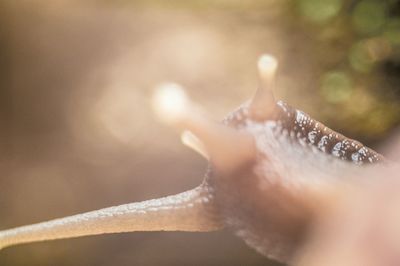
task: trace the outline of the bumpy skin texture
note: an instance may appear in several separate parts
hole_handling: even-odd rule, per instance
[[[262,121],[255,121],[250,118],[248,104],[244,105],[226,117],[223,123],[238,130],[249,132],[254,136],[258,154],[254,161],[249,162],[233,173],[220,173],[211,167],[208,174],[207,182],[211,187],[225,223],[229,227],[250,246],[265,256],[284,262],[288,262],[305,239],[313,217],[313,212],[308,199],[308,193],[322,184],[326,180],[339,177],[344,170],[348,173],[358,171],[357,165],[375,163],[384,160],[381,155],[357,142],[337,133],[311,118],[303,112],[295,109],[280,101],[276,105],[275,109],[269,118]]]
[[[327,127],[323,124],[313,119],[305,113],[292,107],[280,100],[277,104],[280,110],[277,114],[275,120],[282,124],[281,134],[289,134],[291,138],[296,138],[302,146],[311,145],[316,147],[321,151],[343,160],[352,162],[356,164],[371,163],[379,162],[384,160],[383,156],[353,139],[349,139]]]
[[[218,215],[214,209],[213,198],[205,185],[200,185],[199,187],[179,194],[157,199],[140,202],[130,203],[66,217],[36,224],[24,226],[3,231],[0,231],[0,249],[12,245],[39,241],[112,233],[140,231],[188,231],[193,232],[210,231],[220,229],[221,225]]]

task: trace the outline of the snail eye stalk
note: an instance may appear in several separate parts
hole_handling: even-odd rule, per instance
[[[275,76],[278,65],[277,60],[273,56],[265,54],[260,57],[257,65],[258,69],[259,81],[259,86],[250,104],[250,113],[252,118],[256,120],[264,120],[270,116],[275,105],[275,99],[273,94],[273,90],[275,86]]]
[[[254,139],[251,133],[241,132],[212,120],[194,103],[189,99],[181,86],[173,83],[167,83],[156,88],[153,98],[153,105],[156,113],[162,121],[173,125],[179,130],[185,131],[182,136],[183,143],[210,160],[213,165],[220,171],[225,172],[229,172],[233,171],[250,160],[254,159],[256,155]]]

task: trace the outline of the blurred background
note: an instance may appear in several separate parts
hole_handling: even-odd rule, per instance
[[[201,182],[206,164],[202,158],[181,144],[178,132],[158,122],[151,109],[151,95],[154,87],[163,81],[175,81],[185,86],[192,98],[203,106],[213,118],[219,119],[252,95],[257,85],[256,61],[259,55],[268,51],[279,59],[280,66],[275,94],[292,105],[307,112],[336,130],[380,150],[400,122],[400,0],[190,0],[43,1],[22,1],[2,0],[0,7],[0,230],[119,204],[164,196],[190,189]],[[9,248],[0,252],[0,265],[278,265],[259,255],[227,231],[208,233],[135,233],[98,236],[31,244]]]

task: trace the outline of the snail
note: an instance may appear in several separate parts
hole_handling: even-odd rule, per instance
[[[194,189],[175,195],[139,202],[125,204],[31,225],[0,231],[0,249],[19,244],[41,241],[110,233],[141,231],[181,231],[202,232],[218,230],[224,227],[228,227],[248,244],[263,255],[282,262],[289,262],[304,241],[308,230],[312,223],[314,205],[319,203],[312,200],[326,184],[337,178],[344,171],[357,174],[362,165],[369,165],[384,161],[384,157],[371,149],[330,129],[307,114],[290,106],[282,101],[275,101],[272,91],[278,64],[276,59],[270,55],[262,55],[258,62],[259,86],[253,98],[231,113],[220,123],[210,120],[188,98],[181,87],[175,84],[164,84],[155,92],[154,101],[155,111],[165,122],[185,131],[182,135],[183,142],[209,160],[209,165],[202,183]]]

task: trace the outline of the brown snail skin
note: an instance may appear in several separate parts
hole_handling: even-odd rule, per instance
[[[136,203],[131,203],[31,225],[0,231],[0,248],[24,243],[109,233],[141,231],[212,231],[227,227],[231,229],[249,245],[265,256],[284,262],[290,262],[295,253],[303,244],[313,220],[315,208],[324,191],[344,173],[357,176],[363,165],[373,164],[384,160],[382,156],[358,142],[347,138],[311,118],[303,112],[295,109],[281,101],[276,102],[272,93],[277,62],[272,56],[264,55],[259,60],[260,85],[253,99],[246,103],[230,114],[220,123],[209,120],[187,99],[183,91],[178,85],[165,85],[158,90],[155,97],[156,112],[167,122],[179,128],[188,130],[183,135],[183,142],[197,151],[210,161],[203,183],[192,190],[175,195]]]

